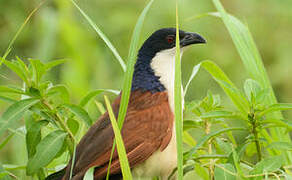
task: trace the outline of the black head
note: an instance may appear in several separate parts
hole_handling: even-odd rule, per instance
[[[155,54],[160,51],[170,49],[175,47],[176,43],[176,29],[174,28],[163,28],[154,32],[144,43],[140,50],[140,51],[144,51],[144,53],[153,53]],[[180,46],[183,47],[188,46],[194,44],[206,43],[206,41],[203,37],[198,34],[189,32],[187,32],[180,30],[179,32]]]

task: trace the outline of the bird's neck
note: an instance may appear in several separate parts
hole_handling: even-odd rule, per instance
[[[137,62],[136,62],[133,76],[132,87],[132,91],[137,90],[147,91],[151,91],[152,93],[161,92],[166,90],[164,85],[159,81],[160,77],[156,75],[154,71],[151,66],[152,59],[155,57],[155,54],[146,54],[140,51],[138,55],[138,57]]]
[[[139,58],[144,58],[148,57],[139,54],[137,62],[135,68],[132,86],[132,90],[140,89],[145,90],[151,91],[152,93],[164,91],[168,92],[170,106],[173,110],[174,102],[174,86],[175,66],[175,48],[156,53],[154,56],[148,58],[148,60]]]

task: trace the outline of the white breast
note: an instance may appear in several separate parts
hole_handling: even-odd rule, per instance
[[[143,163],[134,168],[132,172],[134,179],[143,179],[141,180],[151,179],[156,176],[161,176],[162,180],[166,180],[173,170],[177,165],[177,151],[176,146],[175,127],[174,123],[172,137],[168,145],[162,152],[159,150],[155,152],[152,156]],[[157,53],[155,57],[152,60],[151,66],[154,71],[156,76],[160,77],[160,81],[164,86],[168,92],[169,104],[172,111],[174,114],[174,87],[175,65],[175,48],[167,50]]]

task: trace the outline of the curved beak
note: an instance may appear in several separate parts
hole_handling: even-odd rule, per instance
[[[196,33],[186,32],[184,37],[180,40],[180,45],[183,47],[194,44],[202,44],[206,43],[206,40],[200,35]]]

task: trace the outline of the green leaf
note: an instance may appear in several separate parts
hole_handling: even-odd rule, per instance
[[[288,151],[292,151],[292,143],[290,142],[274,142],[272,143],[266,147],[268,148],[272,148],[280,150]]]
[[[247,113],[249,109],[249,104],[248,102],[242,94],[236,87],[229,79],[226,75],[214,62],[210,61],[203,61],[201,64],[201,66],[211,74],[214,79],[221,87],[229,97],[236,106],[240,112],[241,111],[243,114],[247,114]]]
[[[11,139],[15,134],[16,133],[12,133],[10,134],[5,138],[1,141],[0,146],[0,150],[5,147],[5,146]]]
[[[183,125],[183,130],[186,131],[193,128],[200,128],[200,124],[198,122],[191,120],[184,120]]]
[[[252,79],[247,79],[245,82],[244,87],[245,93],[248,98],[250,102],[254,103],[256,96],[257,97],[261,90],[262,89],[259,83],[256,81]]]
[[[27,128],[26,139],[26,144],[28,155],[29,160],[36,152],[36,148],[38,144],[41,140],[41,129],[42,127],[47,125],[48,123],[48,121],[44,120],[40,121],[38,121],[31,125],[31,126],[28,130]]]
[[[263,111],[264,112],[259,113],[259,117],[261,117],[266,114],[269,113],[277,111],[290,110],[292,110],[292,103],[276,103],[278,104],[273,104],[271,105]]]
[[[49,97],[55,94],[55,93],[59,93],[61,98],[62,98],[65,103],[69,103],[70,99],[69,91],[68,90],[66,86],[62,85],[56,85],[51,87],[47,90],[46,95]]]
[[[25,64],[20,58],[16,56],[18,67],[20,67],[24,74],[27,80],[28,79],[29,81],[30,77],[30,76],[28,68]]]
[[[83,180],[94,180],[94,168],[96,167],[93,167],[89,168],[86,172],[84,177]]]
[[[89,128],[92,124],[93,122],[89,115],[82,107],[72,104],[64,104],[66,105],[62,105],[67,108],[74,114],[82,120],[83,120],[87,127]]]
[[[67,121],[68,128],[69,128],[73,135],[77,135],[75,134],[77,133],[79,129],[79,125],[78,121],[74,120],[76,119],[69,118]]]
[[[44,65],[46,71],[47,71],[53,68],[54,67],[64,63],[68,60],[64,59],[59,59],[61,60],[56,60],[49,62]]]
[[[202,64],[197,64],[199,65],[194,66],[192,72],[192,73],[184,89],[184,97],[186,95],[188,88],[190,84],[193,79],[197,74],[200,68],[200,65]]]
[[[187,144],[192,147],[196,145],[196,142],[190,134],[186,131],[184,131],[183,134],[183,142]]]
[[[226,111],[210,111],[212,112],[201,113],[203,114],[199,117],[202,118],[232,118],[239,117],[239,115],[235,114],[237,113]]]
[[[37,88],[39,84],[41,80],[41,79],[46,72],[46,69],[44,64],[39,60],[30,59],[29,61],[30,61],[32,68],[32,74],[33,80],[36,86]]]
[[[19,63],[19,62],[14,60],[10,62],[10,61],[5,60],[3,61],[6,66],[15,73],[28,85],[30,85],[29,80],[25,73],[24,71],[23,73],[22,67]]]
[[[5,86],[0,86],[0,92],[8,93],[19,94],[24,94],[26,93],[21,90],[21,89]]]
[[[30,99],[25,99],[17,102],[13,104],[5,111],[0,119],[0,125],[1,123],[0,130],[0,135],[16,121],[20,119],[25,111],[35,104],[39,102],[39,100],[34,98],[28,98]]]
[[[112,52],[113,54],[116,58],[120,64],[124,72],[125,70],[126,72],[126,67],[124,61],[119,54],[116,49],[112,44],[108,38],[106,36],[92,20],[77,4],[74,0],[71,0],[71,1],[73,4],[84,17],[87,21],[93,28],[100,37],[106,44]]]
[[[262,59],[258,50],[251,34],[247,26],[246,26],[236,18],[230,15],[228,15],[219,0],[213,0],[214,5],[220,13],[222,19],[226,27],[229,32],[237,50],[246,69],[252,79],[256,80],[260,84],[262,88],[270,90],[268,95],[266,97],[266,104],[273,104],[277,103],[277,101],[267,74],[265,67],[264,67]],[[265,134],[266,138],[269,139],[285,141],[291,141],[289,134],[285,133],[285,129],[281,128],[270,128],[271,137],[268,137],[268,133],[266,131]],[[283,119],[281,112],[275,112],[269,115],[269,118],[279,119]],[[288,152],[285,157],[288,157],[288,162],[291,163],[292,161],[292,153]]]
[[[0,179],[3,180],[10,180],[14,179],[9,176],[9,172],[5,170],[3,166],[2,165],[1,163],[0,166]]]
[[[16,100],[14,100],[14,99],[3,96],[0,96],[0,100],[10,103],[14,103],[18,101]]]
[[[28,161],[27,168],[27,175],[32,175],[37,172],[40,168],[44,167],[50,163],[54,158],[60,150],[62,147],[65,139],[67,135],[68,134],[60,130],[55,131],[49,134],[43,139],[41,141],[37,146],[36,150],[36,154],[33,157],[33,158]]]
[[[217,165],[215,168],[214,174],[215,180],[235,180],[237,179],[236,176],[235,176],[224,170],[225,169],[235,174],[236,174],[235,170],[232,164],[226,163],[228,164],[217,164],[221,167],[224,167],[219,169]]]
[[[250,173],[251,174],[261,174],[267,172],[272,172],[277,170],[281,167],[283,163],[283,159],[282,156],[271,156],[273,157],[269,157],[265,159],[264,159],[256,164],[254,168]],[[255,178],[258,179],[262,179],[260,176],[259,178]]]
[[[108,92],[118,95],[120,92],[116,90],[108,89],[98,89],[96,90],[95,90],[89,93],[84,97],[82,99],[79,105],[82,107],[85,107],[91,99],[92,99],[98,95],[104,92]]]
[[[201,147],[210,139],[220,135],[220,134],[232,131],[240,130],[243,131],[247,131],[247,129],[246,128],[238,127],[235,127],[231,128],[226,128],[218,130],[219,131],[212,132],[209,134],[200,139],[194,148],[191,149],[188,153],[187,159],[191,159],[194,153]]]
[[[121,170],[123,175],[123,179],[132,180],[132,177],[130,168],[129,163],[127,157],[126,151],[124,145],[120,130],[119,129],[115,116],[113,112],[109,101],[107,97],[105,95],[105,101],[110,118],[115,136],[115,141],[117,145],[117,148],[119,159],[121,166]]]

